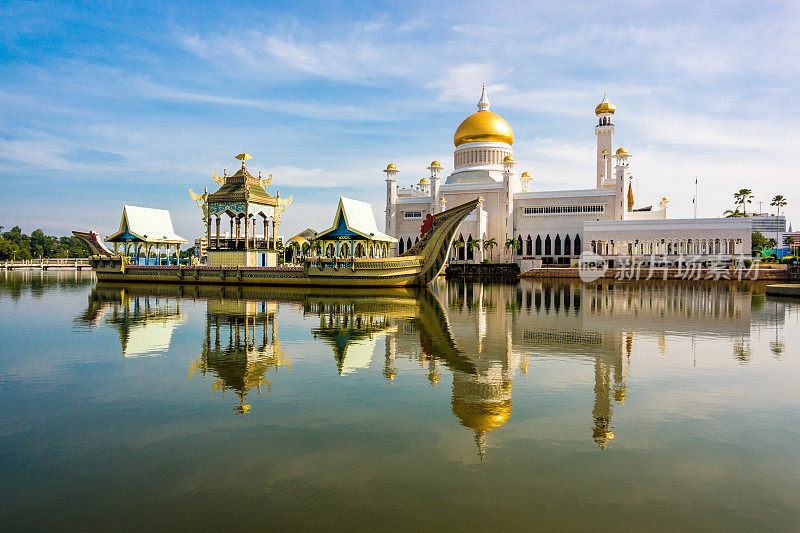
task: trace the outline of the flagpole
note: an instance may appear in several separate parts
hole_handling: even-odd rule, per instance
[[[696,175],[695,180],[695,194],[693,202],[694,204],[694,217],[696,220],[697,216],[697,207],[698,187],[698,178]]]

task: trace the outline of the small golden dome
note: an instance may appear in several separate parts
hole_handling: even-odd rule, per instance
[[[596,107],[595,112],[597,116],[604,113],[608,113],[612,114],[615,113],[615,106],[610,102],[608,100],[605,94],[601,103]]]
[[[457,399],[452,400],[452,411],[456,415],[463,426],[481,432],[493,431],[495,429],[504,425],[510,417],[512,412],[512,404],[510,400],[498,402],[469,402]]]
[[[529,178],[530,176],[529,172],[525,171],[527,172],[523,172],[521,176],[523,178]]]
[[[429,180],[427,178],[423,177],[419,182],[421,185],[425,185],[429,184]]]
[[[514,162],[514,160],[512,156],[511,155],[507,155],[503,160],[503,162]]]
[[[301,245],[306,243],[309,242],[308,240],[303,237],[299,235],[298,235],[288,239],[287,243],[294,242],[296,242]]]
[[[625,148],[621,147],[616,151],[616,155],[629,155]]]
[[[433,167],[441,167],[441,164],[437,161],[435,160],[431,162],[430,166]]]
[[[458,127],[454,135],[454,145],[457,147],[463,144],[474,142],[500,142],[512,145],[514,139],[513,132],[509,124],[500,116],[488,110],[482,110],[474,113],[466,118]]]
[[[386,169],[389,170],[396,170],[396,168],[395,164],[391,163],[387,165]]]

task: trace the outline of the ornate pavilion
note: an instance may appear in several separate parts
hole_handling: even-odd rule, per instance
[[[344,197],[340,198],[333,224],[330,228],[315,235],[314,240],[321,243],[324,256],[346,259],[356,257],[383,258],[389,256],[390,247],[399,241],[395,238],[378,231],[371,204]]]
[[[188,242],[175,233],[173,227],[169,211],[165,210],[125,205],[121,219],[119,229],[116,233],[106,237],[105,241],[113,244],[114,253],[120,253],[129,258],[134,265],[160,265],[164,260],[168,264],[172,264],[173,258],[177,265],[180,257],[180,245]]]
[[[220,186],[214,193],[199,195],[190,190],[190,194],[202,209],[207,229],[207,241],[208,265],[216,266],[274,267],[278,265],[278,253],[283,244],[277,232],[281,214],[292,201],[292,196],[281,200],[279,190],[274,197],[267,192],[266,187],[271,183],[272,177],[262,178],[260,172],[256,178],[247,170],[245,162],[253,157],[244,152],[234,157],[241,161],[241,168],[234,174],[228,177],[226,169],[221,178],[214,171],[211,176]],[[227,216],[229,231],[226,235],[221,234],[223,219]]]

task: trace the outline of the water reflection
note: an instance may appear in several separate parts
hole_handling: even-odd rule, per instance
[[[785,351],[781,334],[786,304],[766,299],[749,284],[659,282],[621,283],[610,281],[586,285],[541,279],[512,286],[442,281],[425,290],[389,289],[366,291],[244,287],[182,286],[165,287],[101,284],[92,292],[87,310],[76,321],[92,325],[103,321],[118,330],[124,356],[162,353],[168,349],[173,330],[184,320],[179,301],[188,298],[205,305],[205,334],[199,356],[190,366],[188,375],[212,380],[211,391],[223,395],[230,390],[238,397],[233,411],[243,415],[251,409],[248,394],[269,394],[280,370],[291,365],[291,355],[281,349],[278,324],[295,316],[314,318],[309,334],[329,349],[338,375],[346,378],[354,373],[379,371],[389,386],[420,371],[434,388],[450,373],[450,407],[456,421],[471,432],[481,461],[488,450],[490,434],[508,424],[513,413],[512,391],[516,373],[526,374],[540,362],[555,358],[593,365],[593,380],[585,385],[592,391],[593,401],[585,406],[588,438],[603,450],[615,440],[613,416],[630,398],[627,378],[629,367],[635,363],[637,342],[654,342],[662,356],[669,356],[670,344],[688,336],[693,341],[711,336],[727,341],[737,362],[746,363],[751,359],[750,336],[753,328],[776,335],[770,346],[777,358]]]
[[[96,328],[101,321],[109,325],[118,332],[123,357],[158,356],[168,352],[174,330],[187,319],[180,311],[180,298],[165,296],[158,291],[139,293],[132,293],[125,289],[94,288],[90,293],[88,306],[85,312],[75,319],[75,324],[87,326],[92,329]]]
[[[240,415],[246,413],[251,407],[246,402],[247,394],[254,389],[258,394],[271,392],[271,383],[268,377],[270,369],[276,374],[282,366],[291,366],[289,359],[281,349],[276,326],[276,303],[268,301],[209,299],[207,305],[205,335],[201,356],[190,366],[189,377],[198,374],[205,380],[210,375],[214,377],[211,390],[223,394],[230,389],[240,398],[233,410]]]

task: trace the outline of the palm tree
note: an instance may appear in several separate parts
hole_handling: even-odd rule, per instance
[[[776,195],[772,200],[770,205],[776,207],[777,214],[776,215],[776,241],[778,240],[779,228],[779,223],[780,209],[786,206],[787,202],[786,198],[782,195]]]
[[[456,254],[456,259],[457,259],[460,249],[464,247],[464,242],[461,240],[455,240],[452,245],[455,250]]]
[[[322,252],[322,243],[319,241],[315,241],[310,245],[310,250],[314,251],[317,256],[320,256]]]
[[[734,210],[729,210],[731,209],[726,210],[723,214],[726,218],[731,218],[742,217],[746,216],[737,208]]]
[[[753,195],[750,189],[743,188],[733,195],[736,202],[736,204],[742,207],[743,216],[746,216],[746,203],[752,203]]]
[[[493,238],[490,239],[486,240],[485,240],[483,244],[484,251],[485,250],[489,249],[490,253],[490,261],[493,261],[493,249],[498,246],[497,240]]]
[[[469,252],[473,252],[476,248],[480,249],[481,245],[480,241],[476,240],[469,240],[467,243],[467,249]],[[473,256],[473,262],[474,260],[474,254]]]
[[[505,242],[505,246],[506,250],[510,251],[512,248],[516,251],[518,252],[521,247],[521,242],[516,239],[512,237],[513,238],[507,238]]]
[[[292,251],[292,263],[296,263],[300,253],[300,246],[298,242],[297,241],[293,241],[289,244],[288,248]]]

